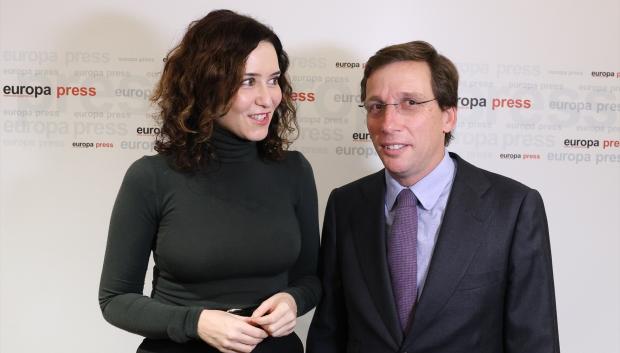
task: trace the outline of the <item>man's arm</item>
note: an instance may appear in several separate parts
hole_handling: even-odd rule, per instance
[[[336,190],[333,190],[329,197],[325,214],[319,260],[319,273],[323,287],[323,294],[312,321],[308,335],[307,346],[307,353],[328,353],[345,352],[347,339],[347,323],[345,305],[340,268],[338,259],[336,227]]]
[[[505,352],[512,353],[559,353],[559,342],[552,265],[548,227],[543,202],[539,193],[534,190],[529,190],[522,203],[518,216],[511,248],[509,263],[509,274],[506,292],[506,299],[504,311],[504,344]]]

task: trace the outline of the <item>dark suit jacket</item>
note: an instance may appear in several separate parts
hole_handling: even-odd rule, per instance
[[[313,319],[308,336],[308,353],[356,352],[381,353],[385,352],[436,353],[464,352],[471,353],[520,353],[559,352],[559,345],[551,258],[547,222],[542,200],[538,192],[510,179],[478,168],[451,154],[457,163],[456,174],[431,261],[425,285],[418,301],[410,331],[403,333],[399,325],[386,259],[384,200],[385,196],[385,182],[383,170],[332,191],[327,206],[323,228],[320,269],[324,294]]]

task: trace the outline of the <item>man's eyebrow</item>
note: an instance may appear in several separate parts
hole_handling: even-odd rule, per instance
[[[421,93],[411,92],[400,92],[395,96],[399,98],[397,99],[412,98],[422,96],[422,94]],[[382,102],[384,101],[380,98],[376,96],[369,96],[371,97],[367,97],[367,101],[373,101]]]
[[[382,101],[379,97],[373,96],[369,97],[367,97],[366,101],[382,102]]]

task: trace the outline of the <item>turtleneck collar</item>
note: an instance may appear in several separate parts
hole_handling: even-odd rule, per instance
[[[215,150],[216,156],[216,160],[226,163],[242,162],[257,159],[258,153],[256,142],[243,139],[231,132],[215,123],[213,133],[211,137],[211,142]]]

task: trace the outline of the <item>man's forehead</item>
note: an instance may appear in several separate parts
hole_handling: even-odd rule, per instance
[[[378,72],[392,69],[396,70],[419,71],[430,72],[430,68],[429,64],[425,61],[413,60],[399,60],[401,61],[396,61],[385,64],[380,66],[376,68],[371,76]]]
[[[425,62],[404,61],[389,64],[382,67],[371,74],[366,84],[367,96],[370,100],[375,95],[383,95],[388,94],[394,97],[402,97],[423,95],[427,91],[431,89],[431,81],[430,70]]]

